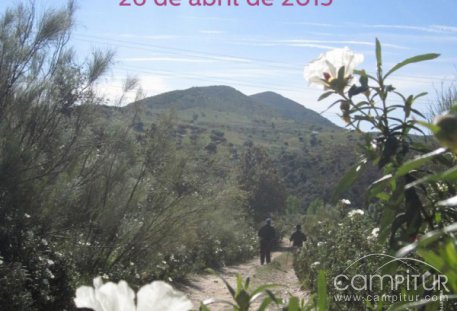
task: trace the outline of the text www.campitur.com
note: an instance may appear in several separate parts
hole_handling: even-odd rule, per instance
[[[364,296],[360,295],[344,295],[340,294],[338,295],[334,295],[333,298],[335,302],[361,302],[365,301],[376,302],[392,302],[390,303],[399,302],[412,302],[419,301],[423,299],[427,301],[447,301],[447,297],[442,295],[428,295],[424,297],[417,295],[409,295],[405,294],[393,295],[368,295]]]

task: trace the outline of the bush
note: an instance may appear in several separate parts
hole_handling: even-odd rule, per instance
[[[374,271],[379,267],[381,258],[374,257],[356,264],[351,269],[345,270],[358,259],[369,254],[385,253],[386,249],[377,239],[376,234],[372,234],[376,224],[365,214],[361,215],[363,211],[351,209],[332,208],[321,206],[314,215],[307,215],[305,229],[308,236],[308,240],[295,258],[294,267],[298,277],[305,287],[314,292],[317,291],[317,281],[320,270],[326,270],[330,297],[339,294],[366,294],[366,292],[355,292],[350,285],[346,291],[337,291],[332,283],[335,277],[343,273],[349,278],[361,272]],[[346,310],[364,309],[364,302],[352,304],[346,309],[340,303],[336,309],[335,301],[330,310]],[[326,213],[331,215],[322,218],[322,209],[327,209]],[[351,217],[347,215],[349,212],[354,213]]]

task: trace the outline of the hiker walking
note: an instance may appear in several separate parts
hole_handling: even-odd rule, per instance
[[[301,225],[297,224],[299,225],[296,225],[296,231],[291,235],[290,240],[292,242],[292,246],[297,248],[301,248],[303,246],[303,242],[307,239],[305,234],[301,231]]]
[[[260,257],[261,265],[262,265],[266,262],[267,264],[271,262],[271,252],[274,241],[276,234],[276,232],[274,228],[271,224],[271,219],[267,217],[266,221],[266,225],[262,226],[258,233],[258,235],[260,239]]]

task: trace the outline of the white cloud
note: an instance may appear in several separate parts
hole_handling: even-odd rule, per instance
[[[320,49],[329,50],[338,48],[336,46],[332,46],[317,44],[308,43],[298,42],[292,43],[294,42],[289,42],[291,43],[285,43],[284,45],[291,47],[304,47]]]
[[[209,55],[208,58],[216,60],[233,62],[250,63],[253,61],[251,59],[235,57],[225,56],[215,56]]]
[[[310,26],[327,27],[341,27],[339,26],[334,24],[326,23],[322,23],[304,22],[285,22],[282,24],[289,25],[305,25]]]
[[[326,40],[304,39],[283,39],[281,40],[240,40],[232,41],[229,43],[236,44],[254,46],[276,46],[299,47],[305,47],[328,50],[329,49],[334,49],[343,45],[353,45],[368,46],[372,46],[375,44],[370,41],[348,40]],[[404,50],[409,48],[400,45],[388,43],[383,43],[383,46],[388,47],[395,49],[400,49]]]
[[[435,29],[440,30],[444,32],[453,33],[457,33],[457,27],[453,26],[441,25],[434,25],[430,26],[433,27]]]
[[[126,33],[122,34],[120,34],[112,35],[118,38],[136,39],[147,40],[172,40],[177,39],[180,37],[176,35],[141,35]]]
[[[299,46],[313,44],[317,44],[316,46],[321,46],[319,45],[318,44],[326,44],[349,45],[356,45],[369,46],[373,46],[373,42],[369,41],[346,40],[319,40],[299,39],[292,39],[288,40],[280,40],[277,42],[281,42],[286,44],[290,46]],[[392,48],[401,49],[406,49],[408,48],[398,45],[386,43],[383,43],[383,46]]]
[[[273,77],[285,76],[287,77],[296,74],[297,70],[278,69],[274,69],[268,68],[269,69],[259,68],[242,68],[238,69],[233,69],[221,71],[215,71],[199,72],[198,75],[203,77],[216,78],[230,78],[234,79],[245,78],[256,78],[256,80],[270,76]]]
[[[175,57],[161,56],[157,56],[155,57],[135,57],[123,58],[119,59],[120,61],[129,62],[173,62],[192,63],[210,63],[214,62],[214,60],[199,58],[185,58]]]
[[[148,96],[159,94],[165,92],[172,90],[167,81],[164,77],[155,75],[141,75],[140,77],[139,75],[140,84],[143,88],[143,89]]]
[[[222,34],[226,33],[224,31],[216,30],[200,30],[199,33],[204,34],[215,35]]]
[[[376,28],[393,29],[402,30],[415,31],[431,33],[437,33],[450,34],[457,33],[457,27],[445,25],[426,25],[422,26],[408,25],[383,24],[380,24],[376,25],[362,25],[363,27],[372,28]]]
[[[107,78],[97,86],[96,90],[98,93],[100,95],[107,99],[110,105],[125,105],[134,101],[136,96],[136,90],[131,91],[127,93],[122,96],[123,92],[123,79],[115,78]],[[138,75],[139,83],[143,91],[144,95],[151,96],[166,92],[172,90],[168,83],[165,77],[157,75],[145,74],[144,75]]]

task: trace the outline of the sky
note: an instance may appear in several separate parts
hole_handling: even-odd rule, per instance
[[[266,91],[274,91],[318,112],[323,111],[333,101],[316,102],[322,90],[309,86],[302,76],[305,65],[330,49],[347,46],[355,52],[364,54],[366,60],[359,67],[373,74],[375,69],[374,48],[375,37],[382,42],[385,68],[390,67],[408,57],[431,52],[441,53],[441,57],[436,60],[405,67],[389,80],[399,91],[408,95],[428,91],[430,95],[417,104],[417,109],[425,111],[439,90],[457,80],[457,0],[333,0],[330,6],[313,5],[331,2],[328,0],[311,0],[307,6],[298,6],[296,0],[286,0],[294,6],[281,6],[283,0],[271,0],[272,6],[248,6],[245,0],[238,0],[239,6],[233,6],[234,0],[221,0],[221,6],[201,7],[190,7],[187,0],[181,0],[181,6],[157,6],[154,1],[146,0],[143,6],[134,6],[134,0],[123,0],[132,6],[120,6],[121,0],[79,0],[75,27],[71,42],[81,56],[87,55],[94,49],[113,49],[116,53],[115,62],[110,72],[100,85],[100,89],[109,97],[114,97],[120,91],[123,79],[127,76],[137,76],[146,94],[151,96],[168,91],[196,86],[219,85],[229,85],[248,95]],[[43,10],[62,5],[63,1],[36,0],[38,7]],[[343,126],[335,108],[322,114],[335,123]],[[1,12],[19,0],[1,0]]]

